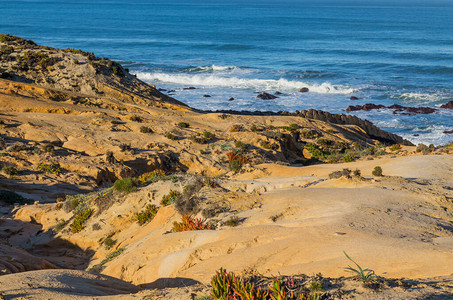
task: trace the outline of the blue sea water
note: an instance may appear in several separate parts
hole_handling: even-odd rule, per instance
[[[117,60],[143,80],[169,90],[175,90],[172,96],[198,109],[216,109],[290,111],[314,108],[336,113],[346,113],[345,109],[350,105],[370,103],[390,105],[395,103],[408,106],[428,106],[436,108],[453,99],[453,1],[447,0],[404,1],[376,0],[317,0],[273,0],[210,0],[159,0],[102,0],[16,1],[0,1],[0,32],[18,35],[44,45],[62,48],[77,48]],[[453,129],[453,110],[443,109],[429,115],[394,115],[391,110],[363,111],[350,113],[371,121],[381,128],[400,135],[414,142],[444,144],[453,141],[453,135],[442,132]],[[257,92],[274,92],[278,90],[283,93],[278,99],[265,101],[256,98]],[[310,93],[299,93],[300,87],[309,87]],[[183,90],[189,86],[195,86],[195,90]],[[360,100],[349,100],[354,95]]]

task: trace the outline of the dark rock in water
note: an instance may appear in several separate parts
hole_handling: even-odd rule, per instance
[[[204,95],[202,96],[204,97],[212,97],[210,95],[206,94]]]
[[[418,134],[413,134],[414,137],[418,137],[420,135]]]
[[[176,91],[174,90],[169,90],[168,93],[174,93]]]
[[[345,110],[349,112],[353,111],[357,111],[362,110],[367,111],[375,109],[386,108],[384,105],[377,105],[369,103],[368,104],[360,105],[350,106]]]
[[[259,98],[263,100],[269,100],[279,98],[271,94],[264,92],[262,93],[258,95],[257,94],[257,98]]]
[[[449,130],[447,131],[443,131],[444,134],[453,134],[453,130]]]
[[[429,114],[433,113],[438,110],[430,107],[406,107],[405,109],[407,112],[419,114]]]
[[[394,110],[393,114],[398,114],[399,112],[403,112],[402,115],[419,114],[429,114],[433,113],[438,110],[437,109],[429,107],[407,107],[396,104],[394,104],[390,106],[378,105],[370,103],[362,105],[349,106],[346,110],[347,112],[363,110],[368,111],[375,109],[380,109],[385,108]]]
[[[168,91],[165,89],[159,88],[158,91],[163,92]]]
[[[449,101],[449,102],[440,106],[440,108],[447,109],[453,109],[453,101]]]
[[[359,98],[354,96],[352,96],[351,95],[350,100],[359,100]]]
[[[194,87],[185,87],[187,88],[183,88],[183,90],[193,90],[197,88]]]
[[[273,94],[277,95],[281,95],[282,93],[278,91],[277,91]]]
[[[301,93],[308,92],[309,92],[309,88],[305,87],[301,88],[300,91]]]
[[[228,99],[228,101],[232,101],[236,99],[232,97]]]

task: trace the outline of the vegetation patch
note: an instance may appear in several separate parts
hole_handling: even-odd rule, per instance
[[[80,212],[75,215],[72,223],[70,227],[71,228],[71,232],[74,233],[80,232],[84,227],[84,223],[90,218],[93,213],[93,209],[89,208],[85,210]]]
[[[58,175],[60,175],[62,171],[58,165],[43,163],[39,163],[37,167],[38,169],[39,170],[46,173],[50,173]]]
[[[212,228],[208,225],[204,224],[204,223],[201,219],[195,218],[190,217],[192,216],[186,215],[182,215],[181,222],[174,221],[172,231],[175,232],[187,231],[198,230],[211,230]]]
[[[136,213],[136,218],[139,224],[142,225],[149,222],[154,219],[154,218],[158,211],[158,207],[157,206],[152,204],[148,204],[143,211]]]
[[[249,161],[247,157],[243,155],[238,153],[234,150],[232,150],[226,154],[228,161],[228,166],[229,170],[233,171],[236,173],[240,171],[243,165],[247,163]]]
[[[373,169],[372,174],[373,175],[379,177],[383,176],[383,172],[381,167],[379,166],[377,166]]]
[[[167,206],[175,203],[175,202],[181,195],[182,194],[176,191],[171,190],[169,193],[169,194],[163,196],[161,201],[160,204],[164,206]]]
[[[130,177],[126,178],[116,180],[113,186],[115,190],[122,192],[128,193],[135,192],[137,191],[137,187],[139,184],[139,183],[136,178]]]
[[[186,128],[190,127],[190,124],[186,122],[180,122],[176,124],[176,126],[182,128]]]
[[[156,170],[142,174],[139,178],[139,181],[143,183],[145,183],[154,179],[157,178],[165,177],[166,175],[165,171],[161,170],[162,169],[158,169]]]

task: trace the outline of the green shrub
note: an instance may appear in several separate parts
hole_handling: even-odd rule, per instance
[[[149,222],[154,219],[154,218],[158,211],[158,207],[152,204],[148,204],[143,211],[136,213],[136,218],[139,224],[141,225]]]
[[[141,126],[140,128],[140,132],[143,133],[153,133],[152,129],[148,127],[144,126]]]
[[[123,152],[131,150],[131,144],[130,144],[123,143],[119,145],[121,153],[122,152]]]
[[[106,250],[109,250],[116,242],[116,240],[114,240],[110,237],[109,237],[105,239],[103,243],[105,247]]]
[[[190,127],[190,124],[186,122],[180,122],[176,124],[178,127],[182,128],[186,128]]]
[[[399,144],[395,144],[391,146],[390,149],[392,151],[397,151],[401,150],[401,146]]]
[[[91,216],[93,212],[93,209],[89,208],[75,215],[72,223],[70,227],[71,228],[71,232],[74,233],[80,232],[84,227],[83,225]]]
[[[176,140],[178,139],[177,136],[169,132],[166,132],[164,136],[168,139],[172,140]]]
[[[216,136],[214,135],[216,134],[206,131],[203,132],[203,137],[208,140],[212,140],[215,139]]]
[[[250,131],[255,132],[259,131],[258,130],[258,127],[256,125],[252,125],[250,128]]]
[[[129,178],[125,178],[116,180],[113,186],[115,190],[122,192],[128,193],[135,192],[137,191],[137,187],[139,184],[136,178],[128,177]]]
[[[48,173],[57,174],[55,175],[59,175],[61,174],[61,170],[58,165],[43,163],[39,163],[37,167],[37,168],[43,172]]]
[[[171,190],[168,195],[165,195],[163,196],[161,201],[160,204],[164,206],[167,206],[175,203],[176,199],[182,195],[179,192],[175,191]]]
[[[140,117],[136,115],[132,115],[134,116],[130,116],[130,118],[129,118],[131,121],[140,123],[143,122],[143,119]]]
[[[145,173],[140,176],[139,179],[140,182],[145,183],[155,178],[159,178],[167,176],[166,175],[165,171],[161,170],[162,169],[158,169],[150,172]]]
[[[378,177],[382,176],[383,172],[381,167],[379,166],[377,166],[373,169],[372,174],[373,175]]]

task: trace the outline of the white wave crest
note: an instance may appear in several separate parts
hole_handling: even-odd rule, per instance
[[[325,82],[321,84],[310,84],[300,81],[295,81],[287,80],[282,78],[277,80],[269,79],[250,79],[234,77],[224,77],[212,75],[196,75],[176,74],[156,73],[136,72],[135,74],[141,80],[149,82],[157,81],[175,84],[201,86],[240,88],[245,89],[251,89],[260,91],[264,90],[271,91],[277,90],[284,91],[297,91],[304,87],[308,87],[310,92],[338,94],[348,94],[358,91],[350,87],[333,85],[328,82]]]
[[[450,97],[436,93],[432,94],[420,93],[404,93],[397,97],[397,99],[405,100],[406,102],[423,103],[428,103],[451,99],[451,95]]]

